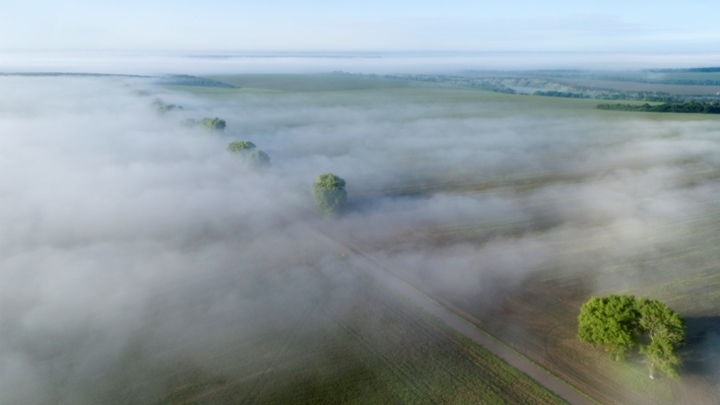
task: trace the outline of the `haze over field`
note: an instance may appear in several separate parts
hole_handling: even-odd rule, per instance
[[[599,112],[595,98],[687,103],[708,113],[720,94],[720,72],[667,69],[720,66],[719,3],[700,0],[646,4],[623,1],[406,1],[143,1],[109,2],[28,0],[4,8],[0,16],[0,316],[0,404],[185,403],[224,396],[226,403],[280,403],[330,392],[327,403],[353,398],[386,403],[388,398],[450,398],[462,402],[491,388],[462,391],[482,380],[541,402],[553,396],[539,387],[506,385],[520,379],[470,345],[368,272],[368,263],[412,285],[524,356],[600,402],[624,404],[718,403],[720,378],[719,211],[720,128],[714,116]],[[592,294],[638,294],[662,300],[689,320],[681,382],[648,385],[638,360],[612,364],[575,340],[576,311]],[[315,211],[310,187],[320,173],[333,173],[347,182],[348,206],[336,219],[323,218]],[[253,171],[225,149],[231,141],[251,141],[272,159],[269,170]],[[179,124],[184,119],[226,119],[227,130],[216,134]],[[158,114],[154,99],[184,107]],[[171,74],[203,76],[184,82]]]
[[[232,97],[171,91],[140,78],[36,77],[0,76],[0,160],[4,174],[0,183],[0,316],[0,400],[4,403],[94,403],[105,400],[156,398],[181,370],[225,376],[242,375],[259,364],[224,364],[222,357],[228,347],[251,348],[260,341],[295,330],[311,307],[353,307],[363,283],[348,268],[347,260],[309,236],[314,228],[356,244],[393,271],[464,299],[479,300],[488,310],[534,274],[547,270],[588,273],[585,292],[606,293],[677,270],[658,262],[650,273],[641,266],[618,276],[608,269],[633,261],[654,259],[663,251],[714,247],[712,240],[699,240],[693,233],[717,223],[718,187],[714,173],[720,164],[719,130],[714,119],[670,119],[599,112],[592,108],[569,108],[562,100],[543,103],[478,92],[403,86],[355,92],[238,92]],[[333,172],[346,180],[351,205],[337,221],[324,220],[313,213],[310,186],[319,173]],[[248,171],[224,148],[232,140],[250,140],[272,157],[272,168],[263,174]],[[229,125],[223,134],[212,134],[179,126],[181,118],[223,117]],[[185,108],[159,117],[150,104],[154,96]],[[709,315],[715,308],[711,300],[682,315]],[[136,90],[151,90],[151,97],[137,96]],[[718,255],[711,249],[703,258],[712,261]]]
[[[338,70],[354,73],[394,74],[421,73],[453,73],[470,70],[582,69],[616,71],[629,69],[672,68],[685,68],[720,65],[720,53],[704,50],[692,51],[592,51],[586,50],[562,52],[541,50],[533,51],[365,51],[358,52],[342,51],[241,51],[231,49],[217,51],[199,50],[154,52],[150,51],[102,51],[98,52],[56,51],[47,52],[0,50],[0,73],[11,72],[56,72],[153,75],[172,73],[206,75],[210,74],[273,73],[325,73]]]

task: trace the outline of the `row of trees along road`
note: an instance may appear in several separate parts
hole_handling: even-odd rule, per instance
[[[347,194],[345,190],[345,180],[331,173],[325,173],[318,176],[317,180],[313,185],[313,196],[317,207],[322,214],[328,216],[334,216],[340,213],[347,201]],[[247,141],[236,141],[228,144],[227,150],[236,155],[251,169],[264,169],[270,167],[270,157],[266,152],[259,150],[253,142]],[[226,120],[216,118],[205,118],[199,121],[191,118],[182,121],[181,125],[190,128],[201,126],[209,131],[222,132],[226,126]],[[169,111],[182,110],[182,106],[164,103],[161,99],[157,99],[152,103],[159,115]]]
[[[650,371],[650,378],[654,378],[655,371],[658,370],[676,379],[681,361],[677,351],[684,343],[685,323],[679,315],[660,301],[628,295],[610,295],[602,297],[593,297],[582,306],[578,319],[579,325],[577,338],[581,341],[596,346],[604,346],[618,360],[624,357],[625,353],[639,344],[640,353],[644,354]]]

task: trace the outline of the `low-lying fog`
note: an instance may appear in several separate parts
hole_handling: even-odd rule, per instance
[[[77,404],[150,398],[166,380],[161,371],[179,365],[211,370],[206,353],[231,344],[251,345],[265,334],[286,333],[295,310],[315,302],[343,303],[347,279],[336,252],[309,236],[313,229],[323,229],[379,258],[390,268],[461,294],[482,294],[490,305],[495,293],[516,285],[535,271],[554,267],[586,271],[620,264],[626,256],[648,254],[661,245],[693,244],[692,221],[718,211],[718,185],[713,174],[720,163],[720,128],[715,120],[668,120],[574,111],[458,95],[439,99],[429,92],[249,93],[232,97],[202,97],[155,88],[149,79],[0,76],[0,197],[0,402],[10,404]],[[339,219],[327,221],[313,213],[310,187],[318,173],[333,172],[346,180],[351,205]],[[231,140],[251,140],[270,155],[273,167],[262,173],[249,171],[224,149]],[[220,135],[178,125],[183,118],[216,117],[227,119],[227,129]],[[155,96],[185,108],[159,116],[150,104]],[[625,281],[600,277],[587,287],[593,291],[620,285]],[[496,230],[465,240],[454,233],[463,227]],[[438,242],[422,229],[448,233]],[[152,96],[138,96],[136,90],[150,90]],[[277,292],[279,282],[288,286]]]
[[[272,52],[203,51],[167,52],[6,52],[0,53],[0,72],[56,72],[130,74],[140,75],[173,73],[184,74],[295,73],[322,73],[340,70],[355,73],[444,73],[465,70],[493,70],[563,69],[614,70],[631,70],[657,68],[685,68],[720,65],[720,53],[712,51],[698,52],[518,52],[430,52],[426,51],[406,52],[373,51],[361,52]]]

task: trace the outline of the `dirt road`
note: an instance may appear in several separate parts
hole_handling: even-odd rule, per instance
[[[349,257],[354,265],[368,272],[385,286],[424,310],[447,326],[476,343],[527,375],[567,402],[576,405],[597,405],[597,402],[589,398],[556,376],[532,362],[490,335],[470,323],[454,312],[423,293],[398,277],[390,271],[364,253],[350,246],[343,243],[336,237],[332,237],[314,228],[313,233],[319,241],[335,251],[345,254]]]

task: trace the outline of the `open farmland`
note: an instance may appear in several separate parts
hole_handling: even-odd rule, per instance
[[[629,404],[716,403],[719,397],[716,340],[720,332],[717,258],[718,222],[718,120],[712,117],[635,114],[595,111],[593,101],[514,96],[443,87],[417,86],[405,89],[369,89],[352,92],[326,90],[312,96],[290,90],[270,96],[282,123],[271,131],[255,131],[258,140],[272,138],[303,148],[310,129],[317,130],[313,123],[283,108],[295,99],[327,112],[317,125],[330,136],[338,137],[321,152],[333,158],[348,180],[353,209],[335,225],[334,236],[358,247],[409,282],[452,307],[473,322],[602,403]],[[678,382],[662,379],[650,382],[639,356],[631,356],[626,363],[613,363],[600,351],[581,345],[575,340],[577,308],[591,296],[612,293],[636,294],[664,300],[688,320],[688,346],[682,351],[685,365]],[[353,135],[366,140],[357,150],[331,146],[335,142],[351,143]],[[246,125],[260,129],[257,118],[248,118]],[[357,121],[364,120],[369,128],[357,131]],[[368,163],[367,167],[347,163],[354,159]],[[369,150],[369,143],[379,148],[375,155]],[[266,103],[261,97],[248,103]],[[393,109],[393,117],[382,113]]]
[[[720,85],[711,85],[707,86],[701,85],[679,84],[652,83],[642,82],[595,79],[590,78],[584,79],[562,78],[557,82],[573,85],[602,88],[606,88],[624,91],[654,91],[683,96],[716,96],[720,91]]]
[[[238,404],[247,403],[270,404],[338,404],[427,403],[548,404],[563,403],[536,383],[462,337],[445,328],[409,304],[400,300],[346,263],[336,263],[334,271],[347,272],[346,279],[353,286],[346,286],[343,299],[353,303],[319,301],[300,312],[294,309],[293,318],[285,318],[282,329],[250,339],[246,336],[236,336],[237,344],[207,349],[211,366],[210,371],[178,369],[167,384],[167,389],[155,403],[160,404]],[[275,285],[279,294],[295,295],[291,285]],[[291,305],[305,307],[308,303],[301,301]],[[144,360],[153,364],[154,355]],[[163,353],[158,356],[172,356],[174,353]],[[318,275],[318,283],[323,284],[322,276]]]
[[[1,214],[7,230],[1,234],[2,305],[0,402],[18,404],[214,404],[263,403],[334,404],[422,403],[565,404],[546,389],[453,330],[356,265],[346,248],[330,242],[315,230],[338,226],[309,209],[309,186],[324,164],[320,143],[303,138],[304,122],[318,123],[318,108],[357,109],[344,91],[296,92],[288,99],[283,92],[200,86],[164,87],[147,78],[40,75],[1,77],[9,92],[0,99],[3,163],[11,169],[0,187],[6,198]],[[271,154],[273,166],[264,172],[253,171],[226,150],[230,140],[251,140]],[[185,120],[219,117],[228,119],[225,132],[187,125]],[[361,103],[374,110],[371,92],[359,89]],[[336,124],[327,120],[312,131],[332,130]],[[403,102],[402,90],[388,102]],[[287,136],[287,131],[301,131],[299,136]]]
[[[718,275],[720,134],[718,117],[601,111],[594,100],[509,95],[438,83],[401,82],[381,78],[313,75],[307,82],[304,76],[253,75],[221,78],[242,88],[164,85],[145,77],[3,77],[9,94],[0,100],[0,122],[7,177],[3,183],[5,232],[2,236],[3,315],[1,349],[6,360],[0,380],[0,399],[9,403],[353,403],[469,403],[559,403],[551,393],[475,344],[477,333],[495,344],[494,353],[510,352],[533,370],[515,364],[549,387],[559,377],[584,394],[575,399],[611,404],[717,404],[719,315]],[[575,339],[578,307],[591,296],[611,293],[638,294],[664,301],[688,320],[688,337],[680,381],[647,378],[645,365],[636,353],[620,364]],[[324,218],[314,210],[310,186],[321,173],[335,173],[347,182],[349,204],[337,218]],[[225,149],[233,141],[250,141],[269,156],[271,166],[256,172]],[[228,123],[222,132],[184,123],[206,119]],[[579,393],[562,384],[552,389],[562,396]],[[388,280],[398,280],[415,293],[405,294]]]

